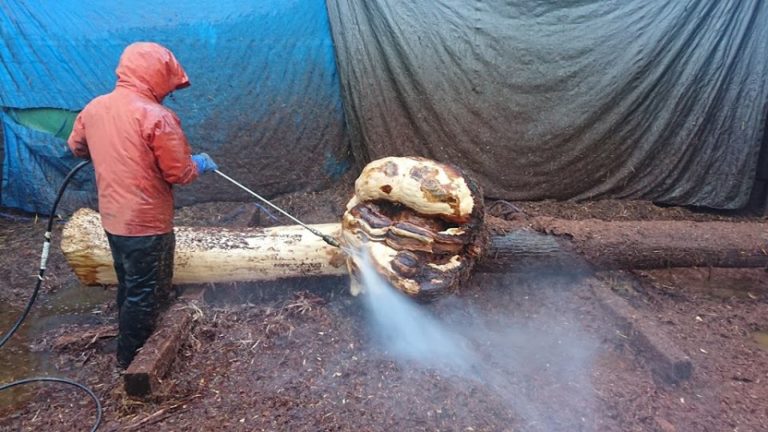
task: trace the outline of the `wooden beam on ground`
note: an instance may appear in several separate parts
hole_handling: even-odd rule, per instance
[[[690,357],[681,350],[666,334],[656,321],[643,316],[624,299],[598,280],[593,279],[588,283],[591,287],[592,291],[602,306],[610,315],[635,349],[646,361],[654,374],[664,382],[670,384],[675,384],[690,378],[693,372],[693,365]]]
[[[183,342],[191,327],[198,305],[202,304],[204,289],[195,289],[183,294],[161,317],[155,331],[138,353],[123,375],[125,392],[129,395],[137,397],[146,396],[157,392],[161,387],[162,381],[173,363]]]

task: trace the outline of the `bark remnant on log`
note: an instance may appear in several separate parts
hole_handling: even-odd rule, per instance
[[[768,224],[751,222],[640,221],[567,220],[543,217],[533,218],[532,227],[540,232],[557,236],[561,243],[568,243],[566,247],[579,253],[592,265],[601,269],[646,269],[676,267],[768,267]]]
[[[514,272],[528,270],[545,269],[575,271],[585,270],[588,266],[581,256],[573,252],[573,248],[569,246],[567,242],[550,235],[544,234],[529,228],[521,228],[507,233],[491,235],[485,255],[481,257],[476,267],[478,271],[492,273]]]

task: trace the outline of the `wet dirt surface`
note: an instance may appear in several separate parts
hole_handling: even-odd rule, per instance
[[[125,396],[114,360],[114,338],[92,338],[93,331],[115,321],[109,290],[95,288],[103,298],[72,295],[78,305],[71,311],[51,311],[52,316],[71,316],[42,325],[33,317],[23,334],[0,350],[2,368],[19,371],[0,380],[47,373],[78,379],[96,391],[105,407],[103,430],[250,430],[581,431],[768,431],[767,387],[768,373],[768,274],[762,269],[675,269],[625,273],[604,273],[593,276],[627,299],[641,317],[660,323],[667,336],[694,361],[693,378],[675,386],[655,379],[645,357],[617,329],[580,276],[560,274],[475,275],[457,295],[426,306],[427,311],[466,339],[476,354],[469,372],[396,357],[383,349],[371,333],[362,302],[348,294],[344,279],[300,280],[257,286],[217,286],[208,289],[206,304],[159,394],[143,401]],[[88,430],[94,416],[93,404],[81,392],[42,385],[0,402],[0,430]],[[7,309],[20,310],[33,285],[44,226],[29,220],[13,221],[0,220],[0,237],[4,252],[0,269],[0,299],[4,304],[2,324],[7,325]],[[732,216],[694,213],[686,209],[662,208],[640,202],[576,205],[548,203],[514,203],[525,215],[620,220],[734,220]],[[280,202],[308,222],[325,222],[342,211],[348,191],[280,197]],[[55,247],[37,309],[43,312],[80,288]],[[251,225],[254,221],[241,215],[222,220],[222,216],[247,204],[217,202],[179,211],[179,223],[202,225]],[[84,343],[57,344],[63,335],[88,334]],[[27,354],[11,361],[13,351]]]

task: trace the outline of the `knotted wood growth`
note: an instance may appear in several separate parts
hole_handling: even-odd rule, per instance
[[[351,249],[367,255],[376,272],[402,292],[423,300],[457,289],[468,277],[485,244],[483,225],[484,208],[482,194],[477,184],[457,167],[422,158],[390,157],[371,162],[363,170],[355,184],[355,194],[348,204],[342,220],[342,242]],[[352,277],[352,293],[357,295],[362,289],[359,271],[360,257],[351,256],[346,260]]]

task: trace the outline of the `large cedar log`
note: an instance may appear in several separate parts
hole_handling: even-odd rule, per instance
[[[203,227],[177,227],[173,282],[179,284],[194,283],[276,280],[290,277],[346,274],[345,258],[338,249],[332,247],[300,226],[284,226],[272,228],[232,229]],[[67,260],[82,283],[87,285],[116,284],[116,279],[111,254],[98,213],[88,209],[79,209],[67,223],[62,234],[61,247]],[[340,223],[312,225],[320,232],[334,236],[338,235]]]
[[[492,219],[485,224],[493,231],[487,251],[476,267],[477,271],[503,272],[535,267],[569,271],[587,264],[604,269],[639,269],[700,266],[723,267],[768,267],[768,224],[753,222],[738,223],[728,222],[654,221],[610,222],[595,220],[569,221],[547,218],[534,218],[526,226],[509,227],[502,231]],[[347,271],[342,253],[299,226],[238,229],[183,227],[176,228],[175,283],[195,283],[274,280],[301,276],[344,275]],[[66,258],[82,282],[89,285],[114,284],[116,279],[106,238],[97,213],[83,208],[65,226],[61,246]],[[312,225],[321,232],[336,236],[340,228],[338,223]]]

